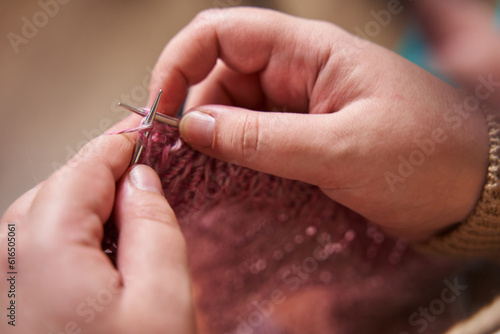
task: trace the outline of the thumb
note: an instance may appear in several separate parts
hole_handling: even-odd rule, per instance
[[[130,300],[137,300],[144,301],[144,305],[137,305],[150,309],[153,305],[164,308],[165,300],[181,308],[190,306],[190,282],[185,241],[171,207],[163,196],[160,179],[154,170],[144,165],[136,165],[130,171],[122,180],[118,190],[115,206],[115,217],[120,231],[117,262],[118,268],[125,278],[130,277],[126,282],[125,293],[131,293]]]
[[[180,125],[181,136],[194,148],[206,154],[222,160],[241,165],[259,171],[290,179],[298,180],[312,184],[326,186],[327,178],[331,178],[332,171],[339,172],[346,160],[349,147],[349,127],[345,127],[340,123],[345,123],[342,116],[336,114],[308,114],[273,112],[258,112],[234,107],[222,106],[203,106],[189,112],[182,118]],[[339,128],[343,131],[333,131]]]

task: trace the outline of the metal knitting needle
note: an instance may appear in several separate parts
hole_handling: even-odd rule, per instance
[[[155,120],[163,124],[175,127],[179,127],[180,120],[177,118],[161,114],[156,114]],[[138,108],[122,103],[118,103],[118,106],[122,107],[130,111],[142,116],[147,116],[149,111],[146,109],[142,108]]]
[[[160,90],[149,112],[143,122],[143,125],[151,125],[154,123],[156,114],[158,107],[162,94],[162,90]],[[132,157],[131,165],[137,164],[139,161],[145,148],[145,144],[142,138],[140,136],[137,141],[134,153]],[[149,131],[144,133],[144,137],[146,140],[150,138],[151,131]]]

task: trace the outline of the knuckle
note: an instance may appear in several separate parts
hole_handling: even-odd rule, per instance
[[[144,202],[134,208],[130,213],[133,219],[139,221],[150,223],[160,224],[177,229],[179,229],[175,215],[170,207],[164,203],[159,203],[165,199],[161,199],[158,201],[152,201],[152,203]]]
[[[235,148],[240,154],[241,163],[249,162],[255,159],[259,148],[260,137],[259,124],[259,117],[258,113],[247,113],[244,115],[242,115],[238,121],[239,125],[235,128],[240,129],[238,133],[234,133],[233,142],[235,144]]]

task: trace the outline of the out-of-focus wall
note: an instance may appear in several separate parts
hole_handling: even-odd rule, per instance
[[[1,110],[0,153],[0,213],[4,212],[12,201],[30,188],[45,179],[91,138],[103,133],[111,125],[127,114],[116,110],[114,104],[120,99],[139,106],[145,103],[149,72],[164,46],[172,36],[192,19],[202,9],[214,7],[228,7],[236,5],[258,5],[278,8],[292,14],[333,21],[351,31],[373,20],[370,10],[385,5],[384,1],[352,0],[348,1],[332,0],[303,1],[297,0],[252,1],[236,0],[174,0],[167,1],[143,0],[139,1],[123,0],[98,1],[42,0],[11,1],[0,0],[0,106]],[[395,17],[391,24],[374,37],[383,44],[390,46],[395,44],[404,17]]]

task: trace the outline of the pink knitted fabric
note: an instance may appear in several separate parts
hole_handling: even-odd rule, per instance
[[[162,125],[155,125],[141,162],[153,167],[160,176],[167,199],[177,215],[188,245],[199,323],[202,333],[404,333],[419,333],[425,327],[425,333],[440,333],[465,315],[453,311],[462,306],[460,295],[436,315],[429,313],[431,319],[419,314],[421,308],[428,308],[434,299],[440,300],[447,283],[461,280],[452,274],[458,267],[456,262],[428,258],[412,251],[404,240],[393,240],[368,223],[363,218],[329,199],[317,187],[257,172],[210,158],[191,149],[180,139],[178,130]],[[114,253],[116,234],[109,226],[104,243],[108,253]]]

